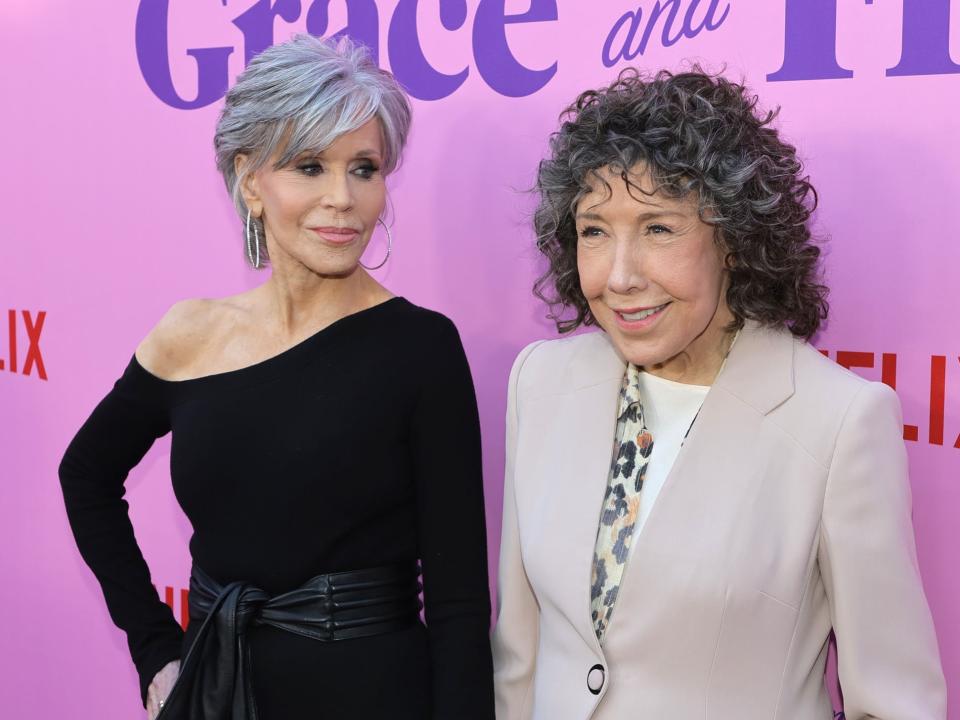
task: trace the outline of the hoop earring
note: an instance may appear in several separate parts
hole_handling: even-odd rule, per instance
[[[251,244],[250,230],[251,226],[251,211],[249,208],[246,219],[246,228],[245,232],[247,256],[250,263],[256,269],[260,269],[260,258],[259,235],[255,221],[253,224],[254,236],[254,240]]]
[[[390,229],[382,219],[383,218],[378,218],[378,222],[384,229],[386,233],[388,241],[387,252],[385,258],[378,265],[370,266],[365,265],[361,262],[359,263],[365,270],[375,270],[384,266],[391,256],[392,250],[392,235]]]

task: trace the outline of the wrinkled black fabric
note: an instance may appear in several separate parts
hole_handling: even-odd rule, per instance
[[[249,651],[246,636],[251,624],[266,625],[321,642],[331,642],[397,631],[416,624],[420,608],[416,566],[396,566],[316,576],[297,589],[273,597],[248,583],[234,582],[221,586],[196,565],[190,577],[190,617],[201,625],[182,663],[179,677],[157,720],[257,720],[256,699],[250,680]]]

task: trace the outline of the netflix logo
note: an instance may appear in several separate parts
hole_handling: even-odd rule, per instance
[[[7,324],[7,351],[5,356],[2,351],[2,329],[0,329],[0,371],[22,374],[26,376],[33,376],[45,381],[47,376],[40,347],[40,339],[46,315],[45,311],[32,312],[28,310],[17,310],[9,309],[6,316]],[[17,342],[21,338],[18,328],[22,328],[26,342]]]
[[[160,594],[163,600],[170,608],[173,612],[176,618],[177,616],[182,627],[186,631],[189,621],[189,593],[188,589],[165,586]]]
[[[946,394],[946,381],[948,360],[954,360],[943,355],[932,355],[929,360],[929,395],[927,425],[924,441],[930,444],[943,446],[946,442],[950,442],[954,448],[960,449],[960,433],[951,442],[945,434]],[[898,357],[896,353],[877,353],[854,351],[837,351],[833,357],[837,363],[844,367],[855,371],[859,368],[873,369],[879,364],[881,381],[896,390],[897,382]],[[921,442],[920,425],[904,423],[903,436],[906,441]],[[829,350],[820,350],[826,357],[832,357]],[[955,359],[960,363],[960,356]]]

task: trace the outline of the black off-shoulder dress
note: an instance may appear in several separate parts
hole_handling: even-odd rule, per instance
[[[254,694],[261,720],[284,718],[401,718],[465,720],[494,718],[489,633],[490,614],[478,415],[470,371],[455,326],[444,316],[396,298],[341,319],[280,355],[243,369],[181,382],[158,380],[134,360],[71,442],[59,469],[68,515],[82,555],[100,581],[113,621],[126,632],[144,695],[154,674],[188,647],[195,624],[184,635],[168,607],[160,601],[134,536],[123,497],[125,477],[158,438],[172,431],[171,474],[176,497],[194,527],[190,548],[194,563],[219,583],[249,582],[272,595],[290,591],[315,575],[421,561],[426,621],[388,634],[327,643],[259,625],[247,634]]]

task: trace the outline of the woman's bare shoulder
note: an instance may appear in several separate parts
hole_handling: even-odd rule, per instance
[[[180,380],[190,376],[199,359],[208,356],[211,349],[222,339],[225,328],[235,322],[234,318],[237,312],[235,298],[219,299],[190,299],[177,302],[168,310],[137,348],[136,357],[141,366],[157,377],[169,380]]]

